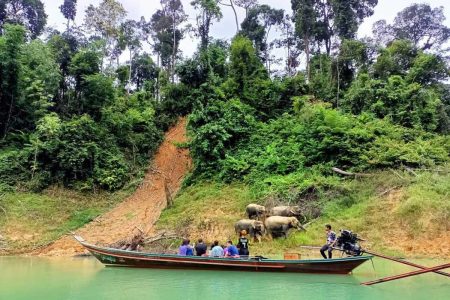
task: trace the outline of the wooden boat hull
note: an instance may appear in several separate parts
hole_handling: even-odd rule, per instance
[[[88,244],[83,241],[79,241],[89,252],[101,262],[108,266],[114,266],[146,268],[183,269],[251,271],[276,272],[312,273],[327,274],[347,274],[363,263],[372,258],[371,256],[362,256],[327,260],[323,259],[317,260],[291,260],[251,259],[211,258],[207,257],[185,256],[146,253],[108,248],[100,247]]]

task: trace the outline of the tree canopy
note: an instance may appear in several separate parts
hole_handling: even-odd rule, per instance
[[[75,189],[119,189],[143,174],[149,159],[159,145],[163,134],[179,116],[187,116],[190,139],[188,146],[195,162],[190,181],[202,180],[241,181],[257,186],[280,186],[289,191],[300,180],[306,189],[335,184],[329,170],[333,166],[359,171],[406,166],[417,168],[433,166],[449,162],[450,103],[449,68],[446,48],[450,29],[445,26],[444,9],[423,4],[414,4],[399,12],[392,24],[382,21],[375,23],[373,36],[359,39],[357,33],[362,22],[373,14],[378,1],[291,0],[292,13],[251,0],[195,0],[190,2],[195,18],[188,18],[181,0],[159,0],[159,8],[136,19],[129,16],[119,0],[103,0],[80,13],[77,0],[59,0],[59,10],[68,23],[62,28],[45,30],[46,16],[42,2],[38,0],[6,0],[0,3],[0,189],[5,185],[38,190],[53,184],[62,184]],[[214,34],[213,26],[222,20],[222,10],[231,8],[235,16],[237,33],[231,40],[224,40]],[[188,58],[180,47],[188,38],[198,42],[195,53]],[[278,52],[285,52],[284,61],[278,61]],[[85,20],[83,24],[74,23],[76,16]],[[246,14],[240,25],[238,18]]]

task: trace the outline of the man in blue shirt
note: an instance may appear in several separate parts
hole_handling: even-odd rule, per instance
[[[227,243],[227,248],[228,250],[225,256],[225,257],[238,258],[239,258],[239,252],[236,246],[234,245],[233,244],[231,240],[228,240]]]
[[[331,259],[332,257],[332,251],[334,246],[336,242],[336,233],[330,229],[332,229],[332,228],[330,224],[326,224],[328,225],[325,225],[325,229],[327,237],[327,241],[325,245],[320,249],[320,252],[324,259],[328,259],[327,258],[325,254],[325,251],[328,251],[328,258]]]

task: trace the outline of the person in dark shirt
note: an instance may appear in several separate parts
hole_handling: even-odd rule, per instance
[[[239,249],[239,255],[242,256],[249,256],[249,249],[248,244],[249,242],[246,236],[247,234],[246,230],[242,230],[237,244],[237,248]]]
[[[326,234],[327,238],[326,244],[320,249],[320,252],[324,259],[327,259],[325,252],[326,250],[328,253],[328,259],[331,259],[332,257],[332,251],[334,246],[336,242],[336,234],[332,229],[331,225],[327,224],[325,227]]]
[[[199,239],[198,242],[195,247],[196,256],[202,256],[206,255],[207,247],[207,246],[203,241],[202,239]]]

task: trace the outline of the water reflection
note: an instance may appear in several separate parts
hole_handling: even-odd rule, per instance
[[[450,293],[450,286],[447,278],[433,274],[429,274],[371,287],[359,286],[360,281],[370,280],[382,276],[389,275],[411,270],[410,268],[380,260],[375,260],[375,272],[370,262],[358,268],[353,276],[335,275],[292,274],[206,271],[160,270],[120,268],[105,268],[93,259],[80,258],[74,259],[14,258],[0,258],[0,299],[77,299],[214,299],[360,299],[446,299]],[[426,265],[439,264],[435,262],[420,262]]]

